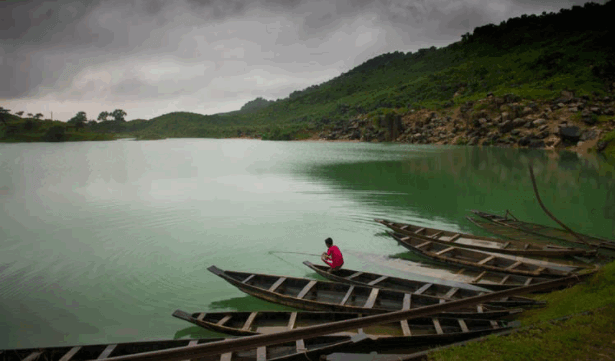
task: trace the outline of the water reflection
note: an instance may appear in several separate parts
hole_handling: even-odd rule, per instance
[[[550,225],[552,221],[544,213],[535,200],[528,169],[529,164],[533,165],[539,191],[545,204],[556,216],[574,229],[584,233],[613,238],[615,226],[615,194],[614,165],[596,157],[580,158],[574,153],[567,152],[557,153],[538,150],[526,150],[498,148],[457,147],[436,152],[430,151],[419,157],[410,152],[406,158],[400,161],[367,161],[349,164],[345,163],[316,165],[305,169],[309,176],[323,180],[346,196],[378,208],[385,217],[440,228],[465,231],[477,234],[487,234],[464,219],[470,209],[479,209],[496,213],[510,209],[519,218]]]

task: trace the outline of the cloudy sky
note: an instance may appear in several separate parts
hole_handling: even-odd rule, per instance
[[[86,111],[89,119],[95,119],[101,111],[122,108],[128,113],[127,119],[151,118],[173,111],[186,111],[204,114],[211,114],[239,109],[244,103],[258,97],[276,99],[288,96],[291,92],[324,82],[380,54],[398,50],[406,52],[432,46],[441,47],[459,40],[461,35],[479,26],[526,14],[538,14],[584,4],[584,0],[257,0],[192,0],[16,1],[0,0],[0,105],[13,111],[36,113],[66,121],[79,111]]]

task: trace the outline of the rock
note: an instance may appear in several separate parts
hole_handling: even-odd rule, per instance
[[[567,100],[572,100],[574,96],[575,95],[571,92],[563,90],[560,94],[562,98],[566,99]]]
[[[546,123],[546,120],[541,118],[537,119],[532,122],[533,126],[536,126],[537,127],[542,125]]]
[[[477,136],[472,138],[471,138],[469,142],[468,141],[468,145],[476,145],[478,143],[479,139],[479,137]]]
[[[596,139],[599,135],[599,133],[600,131],[596,129],[592,129],[584,131],[580,137],[580,140],[583,141],[591,140]]]
[[[551,133],[547,130],[540,132],[537,136],[537,138],[542,139],[543,139],[547,138],[550,134]]]
[[[530,144],[531,140],[532,139],[528,136],[521,138],[518,143],[521,146],[528,146]]]
[[[609,108],[604,111],[605,116],[606,115],[611,116],[615,114],[615,112],[613,108]]]
[[[522,115],[525,116],[526,116],[532,113],[533,111],[533,109],[529,107],[524,107],[521,112]]]
[[[560,108],[564,108],[565,106],[565,104],[561,102],[559,102],[558,104],[557,102],[557,107]]]
[[[501,115],[501,119],[505,121],[512,119],[511,118],[511,117],[510,113],[507,112],[503,112]]]
[[[601,111],[599,107],[590,107],[590,109],[588,109],[592,112],[591,113],[599,115],[601,114]]]
[[[600,152],[604,151],[612,140],[608,140],[610,141],[599,141],[597,144],[597,151]]]
[[[578,142],[581,136],[581,132],[578,126],[561,126],[559,130],[559,135],[562,140],[570,143],[574,143]]]
[[[514,126],[517,127],[523,126],[525,125],[527,121],[524,119],[520,118],[516,118],[513,122]]]
[[[538,128],[539,133],[540,132],[541,132],[547,129],[548,129],[549,126],[546,124],[543,125]]]
[[[575,113],[578,112],[578,108],[576,107],[570,107],[568,110],[571,112]]]
[[[513,129],[515,128],[515,126],[512,121],[508,120],[499,125],[499,129],[502,134],[507,133]]]
[[[545,143],[543,140],[537,139],[531,139],[529,145],[527,145],[531,148],[543,148],[545,147]]]
[[[522,132],[518,129],[513,129],[510,133],[510,134],[515,136],[520,134]]]
[[[526,123],[524,126],[529,129],[533,127],[533,124],[531,120],[527,122]]]

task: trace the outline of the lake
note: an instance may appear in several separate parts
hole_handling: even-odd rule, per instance
[[[388,258],[406,252],[372,219],[379,218],[489,236],[464,218],[472,208],[502,214],[507,208],[519,218],[554,225],[536,203],[527,167],[533,163],[542,200],[557,217],[576,231],[615,239],[615,165],[597,157],[583,158],[574,153],[515,149],[328,142],[274,142],[234,139],[171,139],[154,141],[125,140],[101,142],[0,144],[0,283],[0,349],[75,344],[123,342],[216,335],[170,316],[177,308],[190,312],[205,311],[285,309],[248,296],[206,270],[212,265],[231,270],[316,278],[302,261],[320,262],[318,256],[282,252],[324,253],[324,238],[331,237],[344,253],[345,267],[402,276],[410,272],[419,278],[442,277],[459,281],[449,270],[437,268],[418,256],[409,256],[413,261]]]

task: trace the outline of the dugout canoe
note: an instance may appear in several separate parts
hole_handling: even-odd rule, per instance
[[[486,293],[472,289],[452,286],[440,283],[414,280],[366,272],[352,270],[343,268],[334,272],[328,272],[329,267],[314,264],[308,261],[302,263],[320,275],[333,281],[338,282],[362,286],[373,287],[417,294],[423,294],[431,296],[442,297],[449,300],[453,300],[477,296]],[[509,297],[499,300],[487,303],[489,305],[507,307],[532,307],[544,305],[544,302],[540,302],[529,298],[516,296],[517,297]]]
[[[587,250],[550,244],[540,244],[515,240],[503,240],[490,237],[478,236],[459,232],[449,231],[403,223],[398,223],[382,219],[375,219],[375,221],[386,226],[396,232],[402,234],[414,236],[430,240],[434,242],[446,245],[453,245],[458,247],[505,254],[528,257],[554,257],[577,256],[587,256],[595,254],[595,250]]]
[[[478,251],[466,249],[448,245],[444,245],[419,237],[388,232],[398,243],[411,251],[441,262],[491,271],[507,273],[535,277],[565,277],[573,274],[570,272],[502,257],[496,253],[486,253]]]
[[[310,311],[351,312],[367,314],[376,314],[417,308],[445,303],[446,299],[427,295],[407,293],[376,288],[351,285],[340,283],[273,275],[221,270],[214,265],[207,269],[217,275],[247,294],[275,303]],[[504,309],[500,307],[479,305],[475,307],[464,308],[440,314],[441,317],[456,318],[499,319],[523,311],[519,309]]]
[[[252,349],[235,351],[222,354],[201,357],[197,360],[210,361],[303,361],[307,359],[318,360],[321,356],[342,350],[349,352],[354,349],[358,349],[368,352],[375,350],[379,347],[396,347],[395,343],[385,339],[379,343],[375,343],[363,334],[353,336],[322,336],[303,339],[291,342],[279,343]],[[0,360],[5,361],[21,360],[26,361],[42,360],[51,361],[71,361],[105,359],[109,357],[127,356],[132,355],[136,356],[142,353],[156,351],[179,348],[187,348],[212,342],[224,341],[224,338],[209,338],[205,339],[168,340],[124,343],[68,346],[41,348],[17,349],[0,350]],[[503,330],[501,328],[492,332]]]
[[[500,225],[508,227],[528,233],[555,240],[579,244],[586,244],[579,240],[573,235],[565,230],[539,224],[522,221],[511,215],[512,218],[510,218],[476,210],[470,211],[478,216]],[[599,248],[603,248],[611,250],[615,250],[615,241],[605,239],[584,234],[576,233],[581,237],[590,245]]]
[[[510,328],[506,321],[474,319],[463,319],[432,317],[424,317],[361,328],[333,334],[340,336],[353,336],[363,333],[374,339],[381,339],[389,345],[393,343],[430,345],[454,342],[463,339],[470,339],[495,332],[499,332]],[[190,314],[184,311],[176,310],[173,316],[204,328],[217,332],[238,336],[247,336],[282,332],[298,328],[324,324],[332,322],[361,318],[362,314],[355,313],[269,311],[247,312],[199,312]]]

